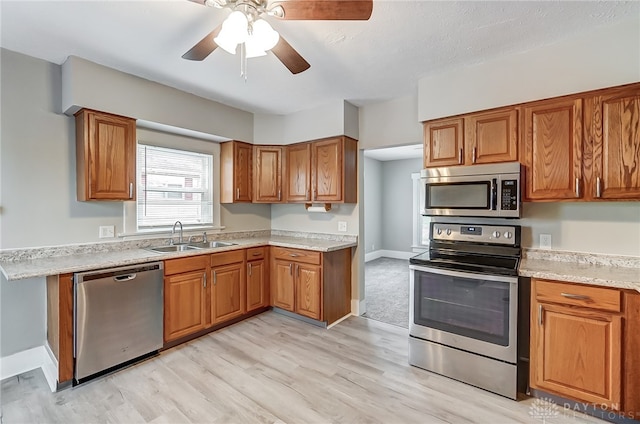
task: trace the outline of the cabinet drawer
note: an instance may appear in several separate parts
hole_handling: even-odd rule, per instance
[[[218,266],[240,262],[244,261],[245,257],[245,249],[240,249],[231,251],[219,253],[215,253],[211,255],[211,266]]]
[[[572,284],[568,283],[544,280],[535,280],[535,294],[536,298],[539,302],[558,303],[578,306],[615,312],[621,312],[621,292],[616,289],[592,286],[580,284]]]
[[[274,258],[277,259],[293,261],[319,265],[321,261],[321,252],[306,250],[289,248],[277,247],[273,247],[272,253]]]
[[[164,275],[171,275],[186,272],[194,271],[204,269],[208,267],[208,255],[201,255],[199,256],[187,257],[168,260],[164,260]]]
[[[258,247],[254,248],[248,248],[246,251],[247,257],[247,261],[257,260],[266,258],[265,257],[266,251],[266,247]]]

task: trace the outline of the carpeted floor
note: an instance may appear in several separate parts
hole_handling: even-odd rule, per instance
[[[387,258],[383,257],[365,263],[365,289],[366,313],[362,316],[372,319],[408,328],[408,301],[409,279],[409,260]]]

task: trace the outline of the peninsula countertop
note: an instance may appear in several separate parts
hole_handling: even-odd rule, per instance
[[[29,255],[29,249],[21,249],[16,259],[0,261],[0,268],[6,279],[10,281],[36,277],[86,271],[105,268],[130,265],[169,259],[215,253],[267,245],[327,252],[349,248],[357,246],[357,236],[340,236],[323,238],[285,235],[265,235],[267,236],[236,238],[224,238],[224,241],[233,242],[234,246],[211,248],[165,253],[160,253],[149,250],[150,246],[144,247],[135,247],[117,250],[101,249],[100,244],[90,245],[84,251],[80,249],[70,249],[62,252],[69,254],[59,254],[61,249],[51,248],[51,255],[46,254],[47,250],[42,249]]]
[[[640,257],[603,255],[594,255],[585,253],[530,250],[525,252],[519,267],[519,276],[571,282],[601,286],[635,290],[640,291]]]

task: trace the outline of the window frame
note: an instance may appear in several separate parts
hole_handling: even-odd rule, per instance
[[[139,144],[212,155],[212,176],[211,180],[212,190],[212,206],[213,210],[212,225],[184,225],[184,231],[191,231],[220,230],[225,228],[221,224],[220,183],[220,142],[201,139],[137,127],[137,136],[136,152]],[[123,202],[123,232],[117,235],[122,237],[159,234],[166,234],[171,231],[171,226],[138,229],[137,212],[137,199]],[[175,220],[181,220],[177,216]]]

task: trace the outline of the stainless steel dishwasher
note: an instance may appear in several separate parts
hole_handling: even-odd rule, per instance
[[[74,349],[75,365],[74,378],[76,383],[80,383],[99,373],[132,363],[144,356],[156,353],[163,344],[163,266],[162,261],[144,264],[74,274]]]

